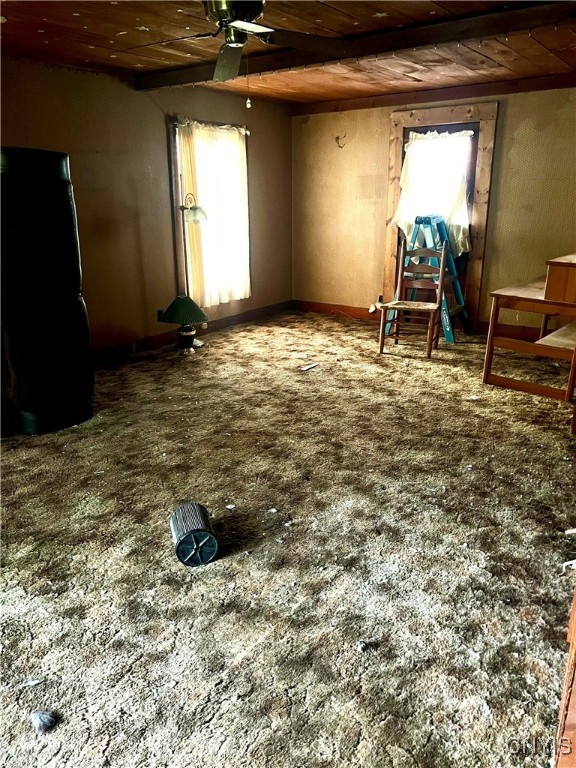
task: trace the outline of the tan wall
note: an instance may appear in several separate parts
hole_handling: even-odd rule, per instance
[[[482,318],[488,319],[490,306],[489,291],[536,278],[546,272],[545,260],[576,252],[576,89],[510,95],[501,99],[487,233],[485,269],[482,296]],[[514,324],[539,325],[539,319],[534,315],[519,315],[505,310],[501,315],[502,321]]]
[[[381,289],[388,175],[388,149],[389,127],[388,112],[377,109],[293,118],[293,225],[294,299],[357,306],[368,306]]]
[[[288,108],[254,100],[252,110],[246,111],[244,99],[199,88],[168,89],[147,94],[134,91],[108,76],[85,74],[7,59],[2,62],[2,145],[32,147],[68,152],[77,211],[85,294],[94,346],[102,347],[163,333],[171,328],[156,322],[156,309],[165,308],[174,297],[176,288],[165,115],[179,113],[202,120],[247,124],[251,131],[248,146],[251,242],[252,297],[208,310],[212,320],[291,299],[291,126]]]
[[[301,300],[367,307],[382,288],[387,192],[389,122],[390,112],[411,106],[294,117],[293,122],[293,223],[294,297]],[[576,251],[576,218],[574,214],[576,195],[576,89],[518,94],[480,100],[500,102],[486,248],[480,319],[488,319],[488,291],[533,278],[544,272],[546,259]],[[527,321],[510,315],[506,322]]]

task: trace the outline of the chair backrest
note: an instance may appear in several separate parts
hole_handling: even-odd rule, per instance
[[[449,242],[445,241],[441,251],[437,251],[426,248],[422,248],[406,251],[406,242],[404,239],[400,246],[398,257],[396,297],[400,300],[405,300],[404,292],[415,290],[423,290],[434,291],[437,308],[441,305],[443,296],[448,246]]]

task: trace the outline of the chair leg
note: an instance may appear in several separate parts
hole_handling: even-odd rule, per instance
[[[431,356],[432,349],[434,336],[435,322],[436,313],[431,313],[429,317],[427,337],[426,352],[426,357],[429,359]]]
[[[436,341],[435,348],[437,349],[439,344],[439,340],[443,335],[443,328],[441,314],[441,310],[439,310],[436,317]]]
[[[400,326],[400,312],[403,310],[396,310],[396,314],[395,318],[396,322],[394,330],[394,344],[397,345],[399,344]]]
[[[381,354],[383,353],[384,341],[385,319],[386,313],[385,309],[381,309],[380,327],[379,332],[379,353]]]
[[[441,333],[441,319],[439,311],[435,318],[435,327],[433,347],[436,351],[438,348],[440,335]]]

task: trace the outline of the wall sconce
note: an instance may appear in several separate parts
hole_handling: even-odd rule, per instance
[[[189,193],[185,196],[183,205],[180,206],[180,209],[183,213],[183,221],[190,221],[193,223],[197,224],[208,219],[205,212],[201,206],[197,205],[195,197],[193,193]]]
[[[165,311],[157,310],[157,321],[177,324],[181,327],[177,328],[178,345],[186,353],[194,353],[194,346],[204,346],[203,341],[199,344],[195,344],[196,328],[193,326],[201,324],[205,326],[209,319],[197,304],[188,296],[182,295],[176,297]]]

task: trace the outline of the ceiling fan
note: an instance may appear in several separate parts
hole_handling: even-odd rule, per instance
[[[265,0],[205,0],[203,4],[207,19],[217,24],[218,30],[214,33],[198,35],[193,37],[215,37],[224,30],[225,43],[220,48],[213,77],[213,81],[220,82],[236,77],[239,73],[243,47],[247,40],[249,34],[268,44],[288,48],[296,48],[325,55],[329,61],[349,56],[358,55],[358,45],[352,41],[285,30],[278,30],[256,23],[263,16]]]

